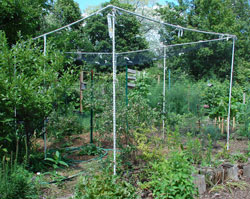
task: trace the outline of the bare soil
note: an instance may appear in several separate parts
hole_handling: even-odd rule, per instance
[[[240,180],[232,183],[227,184],[227,183],[215,185],[218,187],[208,187],[206,193],[200,196],[199,199],[250,199],[250,178],[241,178]],[[50,185],[45,188],[43,197],[47,199],[68,199],[73,196],[75,187],[80,177],[77,177],[65,182]],[[95,160],[94,161],[75,164],[69,168],[61,170],[57,170],[59,174],[66,177],[69,177],[83,171],[82,175],[90,175],[96,173],[100,170],[101,165],[99,161]],[[70,143],[70,147],[79,147],[85,145],[89,143],[89,134],[85,134],[79,135],[68,136],[59,142],[52,138],[47,144],[49,149],[52,148],[61,148],[66,142]],[[235,139],[230,141],[230,154],[239,153],[246,153],[249,147],[248,140],[239,140]],[[88,160],[93,158],[96,156],[79,156],[77,152],[68,155],[68,158],[75,160]],[[219,140],[213,152],[215,154],[223,150],[223,145],[226,144],[225,140]],[[44,144],[42,139],[37,139],[36,144],[41,151],[43,150]],[[112,148],[112,142],[104,141],[100,144],[105,148]],[[151,195],[145,198],[153,198]],[[163,152],[168,153],[167,149]],[[107,155],[112,155],[111,152]]]

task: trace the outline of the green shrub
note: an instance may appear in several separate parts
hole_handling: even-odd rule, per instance
[[[32,176],[33,175],[23,168],[23,167],[19,166],[12,168],[12,169],[7,166],[2,165],[0,169],[0,198],[3,199],[33,199],[40,198],[39,195],[38,187],[36,181]]]
[[[56,137],[58,139],[65,138],[63,137],[68,136],[76,134],[81,134],[83,129],[83,125],[82,125],[80,116],[77,115],[73,113],[72,109],[70,110],[68,110],[66,114],[62,114],[59,112],[54,112],[50,115],[47,130],[49,132],[50,136]]]
[[[194,164],[199,164],[202,160],[203,156],[202,158],[202,146],[200,140],[197,138],[192,138],[192,134],[188,133],[187,139],[188,139],[186,143],[186,148],[185,152],[184,152],[188,160],[189,161]]]
[[[149,171],[150,174],[149,181],[142,185],[151,190],[155,199],[166,199],[170,198],[175,199],[192,199],[197,195],[197,191],[193,183],[193,176],[192,178],[193,167],[189,163],[185,155],[181,152],[172,152],[167,160],[159,162],[152,163],[151,166],[152,167]]]
[[[136,192],[135,188],[129,183],[123,180],[117,176],[113,176],[112,174],[105,172],[103,172],[98,175],[92,176],[94,177],[89,177],[85,176],[80,179],[80,181],[77,186],[75,195],[75,199],[113,199],[111,198],[120,199],[133,199],[138,198]]]

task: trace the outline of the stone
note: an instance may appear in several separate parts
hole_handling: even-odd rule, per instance
[[[204,168],[200,169],[200,174],[201,174],[205,175],[207,180],[208,180],[209,184],[214,184],[212,185],[222,183],[224,182],[224,169],[221,167],[217,168],[213,168],[209,167],[211,168]]]
[[[214,173],[213,180],[212,179],[213,184],[219,184],[224,182],[225,178],[225,173],[223,168],[221,167],[214,169]]]
[[[199,194],[201,195],[206,192],[206,188],[205,177],[204,175],[196,174],[191,175],[194,177],[194,183],[195,185],[198,189]]]
[[[226,177],[227,179],[231,179],[237,181],[239,180],[238,176],[239,170],[237,165],[233,165],[232,167],[228,168],[226,173],[227,173]]]
[[[243,176],[248,177],[250,177],[250,165],[247,165],[243,167]]]

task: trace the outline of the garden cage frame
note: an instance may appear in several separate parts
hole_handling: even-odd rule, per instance
[[[117,11],[126,13],[149,21],[165,26],[171,27],[176,29],[183,34],[183,31],[188,31],[216,36],[220,37],[218,39],[206,40],[184,43],[170,45],[166,45],[160,46],[164,49],[163,64],[163,92],[162,90],[163,98],[163,103],[162,105],[163,113],[165,113],[166,89],[166,71],[167,67],[166,62],[166,48],[176,46],[195,44],[225,40],[232,39],[232,47],[231,70],[230,75],[229,98],[228,106],[227,129],[227,150],[229,150],[230,126],[231,97],[232,93],[233,74],[234,68],[235,44],[236,39],[237,39],[236,35],[229,34],[225,33],[212,32],[190,28],[180,26],[168,23],[149,17],[133,12],[129,11],[113,5],[109,5],[95,12],[94,12],[88,16],[80,19],[74,22],[49,32],[43,34],[32,39],[35,40],[43,37],[44,43],[44,47],[43,52],[45,57],[46,55],[47,36],[49,35],[70,27],[102,12],[108,9],[112,9],[111,13],[107,15],[110,17],[109,22],[109,35],[112,40],[112,52],[108,53],[108,54],[112,55],[112,62],[113,84],[113,174],[116,175],[116,165],[117,167],[116,159],[116,155],[117,151],[116,146],[116,82],[117,64],[116,55],[124,53],[116,53],[116,44],[115,35],[116,37],[115,27],[117,22],[116,19],[116,13]],[[139,50],[137,51],[123,52],[126,53],[132,53],[141,52],[145,50]],[[165,130],[164,121],[164,117],[163,120],[163,124],[162,128],[163,132],[163,137]],[[90,54],[92,52],[85,52]],[[92,53],[97,54],[98,52]],[[46,136],[45,141],[46,143]]]

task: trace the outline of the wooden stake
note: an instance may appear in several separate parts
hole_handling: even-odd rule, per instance
[[[221,120],[220,116],[218,121],[219,125],[219,129],[221,129]]]
[[[235,117],[233,117],[233,128],[232,126],[234,132],[235,129],[235,123],[236,125]]]
[[[221,132],[223,135],[224,131],[224,118],[222,118],[221,123]]]
[[[80,112],[81,114],[83,110],[82,103],[83,97],[83,93],[81,87],[81,86],[83,83],[83,71],[81,71],[80,74]]]

